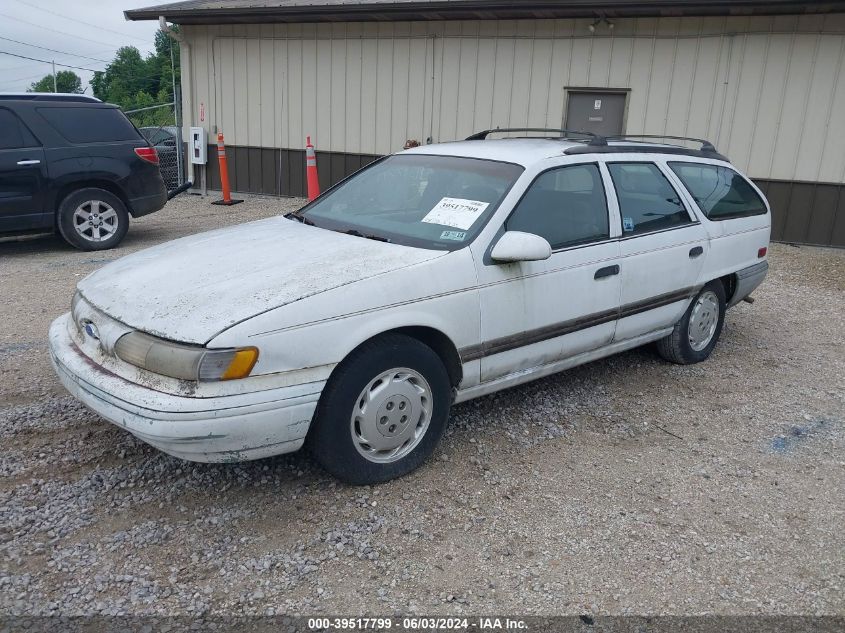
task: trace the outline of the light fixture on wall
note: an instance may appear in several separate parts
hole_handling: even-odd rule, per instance
[[[594,33],[597,27],[601,26],[603,23],[607,25],[608,30],[613,31],[615,24],[603,16],[598,18],[592,23],[588,26],[589,32]]]

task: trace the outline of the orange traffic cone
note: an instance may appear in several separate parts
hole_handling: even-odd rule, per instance
[[[312,201],[320,195],[320,190],[318,176],[316,157],[314,147],[311,143],[311,138],[307,135],[306,146],[306,162],[307,190],[308,200]]]
[[[225,150],[223,133],[219,131],[218,136],[217,147],[221,184],[223,195],[223,199],[211,203],[215,205],[224,205],[228,206],[243,202],[241,199],[232,199],[229,182],[227,162]]]

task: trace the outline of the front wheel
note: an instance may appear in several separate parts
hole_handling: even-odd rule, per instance
[[[676,324],[672,333],[657,342],[657,350],[663,358],[676,364],[694,364],[707,359],[717,344],[723,326],[726,308],[725,290],[721,281],[717,280],[706,284],[692,302],[681,320]]]
[[[441,360],[433,350],[416,339],[402,335],[390,334],[366,343],[356,350],[338,366],[324,389],[307,442],[312,454],[327,471],[345,482],[359,485],[379,483],[404,475],[416,469],[431,455],[446,427],[451,401],[451,387],[448,374]]]
[[[129,217],[126,207],[120,199],[109,191],[93,187],[78,190],[67,195],[59,206],[57,222],[60,234],[69,244],[83,251],[105,250],[115,247],[124,237],[128,231]]]

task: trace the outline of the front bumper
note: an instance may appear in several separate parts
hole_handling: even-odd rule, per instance
[[[128,381],[101,367],[82,352],[68,333],[70,314],[65,314],[54,321],[49,332],[49,347],[51,360],[61,382],[69,392],[101,416],[162,451],[183,459],[200,462],[234,462],[251,460],[295,451],[302,446],[325,382],[317,382],[219,397],[197,398],[168,394]]]

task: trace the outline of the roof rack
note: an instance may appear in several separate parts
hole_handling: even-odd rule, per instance
[[[710,141],[698,138],[667,135],[634,134],[601,136],[591,132],[576,130],[549,128],[496,128],[478,132],[466,138],[467,141],[486,140],[491,133],[532,132],[554,133],[556,138],[579,141],[581,144],[566,148],[563,154],[624,153],[640,153],[644,152],[693,156],[729,161],[726,157],[720,154]],[[699,149],[694,149],[680,145],[657,143],[636,139],[652,139],[689,141],[701,144]],[[585,137],[573,140],[572,136]]]
[[[487,136],[492,133],[530,132],[551,132],[559,134],[562,139],[565,134],[571,135],[588,136],[586,137],[597,138],[594,133],[582,131],[574,130],[550,128],[498,128],[494,129],[490,129],[478,132],[466,138],[467,141],[482,140],[486,140]]]
[[[101,103],[99,99],[89,95],[69,93],[47,93],[25,92],[0,92],[0,100],[18,100],[41,101],[89,102]]]
[[[586,144],[568,148],[563,152],[567,154],[606,153],[634,153],[646,151],[656,153],[687,155],[728,160],[725,156],[721,155],[710,141],[698,138],[666,135],[630,134],[629,135],[593,136]],[[678,145],[650,143],[648,141],[630,140],[630,144],[615,143],[610,145],[609,141],[626,141],[630,139],[664,139],[689,141],[701,144],[699,150]]]

